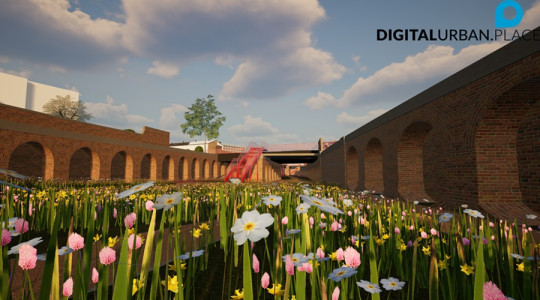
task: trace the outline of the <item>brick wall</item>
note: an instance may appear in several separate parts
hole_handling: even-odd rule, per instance
[[[303,169],[300,174],[306,176],[321,173],[322,181],[351,186],[354,165],[350,163],[350,149],[355,148],[359,159],[357,185],[356,190],[375,189],[391,197],[398,197],[412,201],[425,198],[444,206],[454,208],[463,204],[495,211],[494,206],[502,213],[508,209],[519,208],[522,215],[525,211],[540,213],[540,123],[540,51],[533,51],[530,47],[540,48],[538,43],[509,45],[441,82],[375,120],[349,134],[338,143],[324,151],[318,162]],[[512,61],[503,61],[507,56],[512,56]],[[464,83],[465,78],[471,79]]]

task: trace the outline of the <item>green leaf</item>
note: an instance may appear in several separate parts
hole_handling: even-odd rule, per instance
[[[244,244],[243,255],[243,279],[244,295],[244,299],[248,300],[252,300],[253,298],[253,291],[251,271],[251,259],[250,255],[249,246],[250,242],[246,241]]]
[[[128,292],[130,280],[129,267],[131,262],[128,256],[129,249],[128,244],[128,232],[126,229],[126,233],[123,238],[120,253],[120,257],[118,263],[118,267],[115,280],[113,295],[113,300],[123,300],[128,298]]]
[[[53,277],[54,273],[54,269],[55,261],[58,259],[57,254],[57,234],[60,223],[61,218],[55,218],[54,224],[48,247],[45,265],[42,277],[42,282],[40,290],[39,299],[42,300],[48,300],[51,292],[51,287],[53,279],[58,282],[58,276]]]
[[[474,300],[483,300],[483,286],[485,282],[485,269],[483,245],[481,238],[480,237],[478,244],[476,259],[475,275],[474,292]]]

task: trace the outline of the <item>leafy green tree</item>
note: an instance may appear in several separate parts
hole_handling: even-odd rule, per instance
[[[92,118],[92,115],[86,111],[86,105],[81,101],[72,101],[69,95],[63,96],[57,95],[56,98],[53,98],[43,106],[43,111],[46,113],[68,119],[82,121],[84,122]]]
[[[204,149],[206,149],[206,143],[207,139],[213,139],[219,137],[219,130],[227,118],[220,113],[217,109],[213,95],[208,95],[207,98],[197,98],[195,101],[184,115],[186,122],[180,125],[183,133],[187,134],[191,137],[203,135],[204,137]]]

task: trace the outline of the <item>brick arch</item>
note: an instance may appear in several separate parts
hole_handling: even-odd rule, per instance
[[[211,176],[212,178],[216,178],[219,177],[218,169],[218,165],[217,161],[213,160],[212,163],[211,172]]]
[[[220,176],[225,176],[226,168],[225,164],[221,164],[220,169]]]
[[[365,184],[364,184],[366,189],[374,190],[381,193],[384,191],[383,170],[383,147],[381,141],[377,138],[373,138],[369,140],[366,146],[366,150],[364,154],[364,158]]]
[[[346,156],[346,186],[351,190],[357,190],[359,183],[359,162],[358,153],[355,147],[351,146],[348,150]]]
[[[162,163],[161,174],[161,178],[165,180],[173,181],[174,179],[174,160],[172,160],[170,155],[166,155],[163,159]]]
[[[486,208],[496,203],[507,203],[511,204],[524,203],[534,209],[540,209],[540,200],[536,197],[540,192],[540,176],[537,171],[540,167],[540,160],[536,149],[540,146],[540,135],[538,131],[540,127],[540,77],[535,77],[521,82],[508,89],[489,104],[483,112],[477,126],[474,139],[476,163],[477,168],[478,202]]]
[[[202,174],[201,178],[203,179],[207,179],[209,176],[209,163],[207,159],[205,159],[203,160],[202,169]]]
[[[100,162],[98,154],[94,151],[93,151],[88,147],[81,147],[74,151],[70,158],[69,165],[69,175],[68,175],[70,179],[98,179],[100,172]]]
[[[44,179],[52,179],[54,174],[54,158],[51,150],[46,146],[41,143],[34,141],[28,141],[18,145],[10,152],[8,163],[8,169],[12,170],[27,176],[40,177]]]
[[[183,181],[188,179],[189,170],[187,161],[186,161],[185,157],[181,157],[179,160],[178,167],[178,177],[180,181]]]
[[[398,169],[398,192],[403,199],[411,201],[426,199],[431,199],[425,190],[424,176],[424,143],[428,134],[432,130],[432,125],[424,121],[416,121],[406,127],[401,136],[399,141],[397,157]]]
[[[125,151],[117,151],[114,155],[111,161],[111,166],[110,179],[121,179],[129,181],[133,179],[133,161],[132,156]]]
[[[192,160],[191,167],[191,179],[198,180],[200,177],[200,164],[197,158],[195,158]]]

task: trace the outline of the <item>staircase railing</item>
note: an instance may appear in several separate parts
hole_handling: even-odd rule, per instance
[[[232,160],[231,163],[227,169],[226,174],[224,181],[227,182],[231,178],[238,178],[243,182],[251,177],[252,170],[262,153],[264,149],[263,142],[259,147],[256,143],[251,142],[239,156],[239,157]]]

